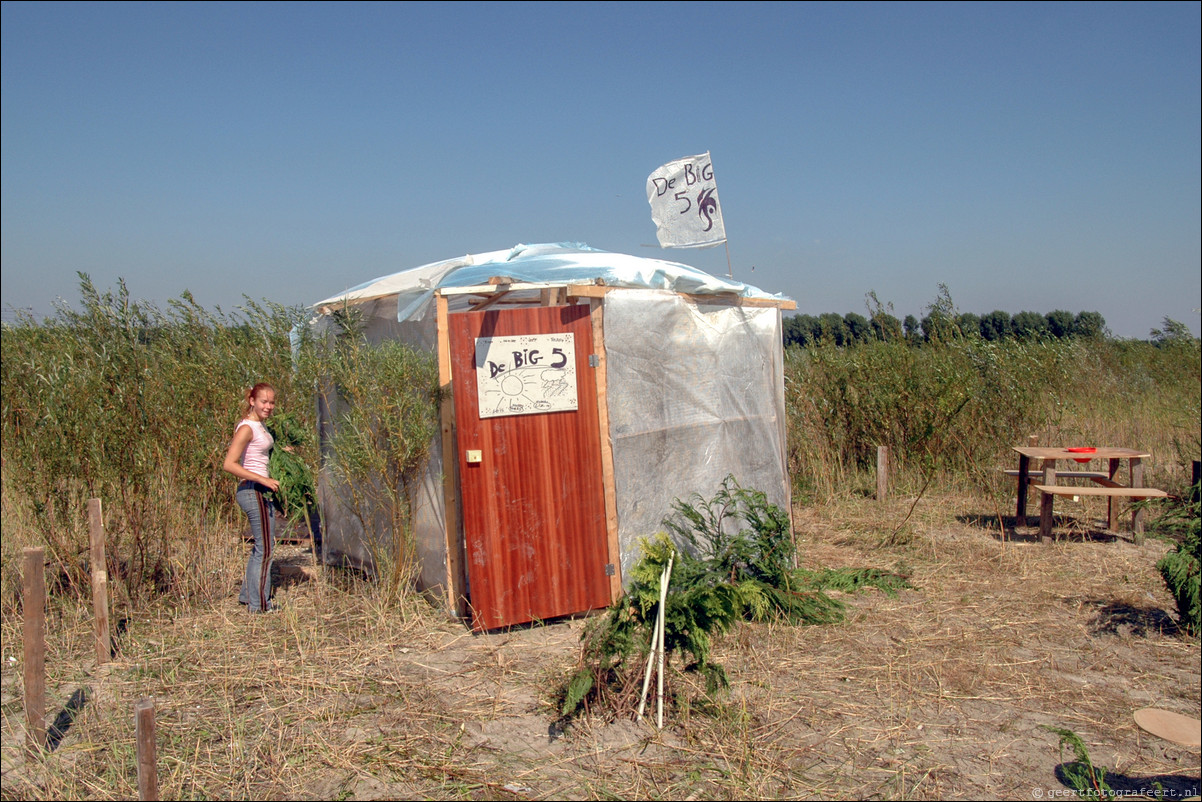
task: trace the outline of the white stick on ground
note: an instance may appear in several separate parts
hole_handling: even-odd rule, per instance
[[[650,685],[651,676],[654,668],[658,634],[659,618],[657,613],[656,623],[653,628],[643,686],[636,721],[641,720],[645,710],[646,701]]]
[[[664,615],[664,609],[669,576],[673,557],[670,557],[668,566],[661,572],[660,585],[660,601],[656,621],[653,629],[642,691],[636,721],[641,720],[644,713],[650,685],[650,680],[655,667],[657,650],[662,648],[662,635]]]
[[[673,556],[669,560],[661,586],[660,613],[658,631],[659,666],[658,671],[657,720],[657,729],[663,729],[663,697],[665,650],[665,635],[666,617],[664,609],[666,602],[666,596],[673,565]]]

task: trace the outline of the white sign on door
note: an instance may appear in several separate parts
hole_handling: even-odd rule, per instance
[[[479,417],[484,418],[561,411],[577,410],[577,391],[574,337],[573,333],[558,333],[476,338],[475,343]]]

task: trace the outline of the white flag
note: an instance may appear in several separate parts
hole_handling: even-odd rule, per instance
[[[647,182],[647,194],[661,247],[698,248],[709,247],[724,243],[726,239],[710,154],[706,153],[677,160],[664,165],[649,175]]]

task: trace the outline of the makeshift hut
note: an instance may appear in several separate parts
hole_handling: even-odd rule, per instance
[[[437,353],[442,396],[442,427],[422,486],[410,489],[421,586],[445,598],[449,613],[470,618],[477,631],[607,607],[622,594],[622,579],[640,557],[639,540],[659,532],[674,500],[713,493],[728,474],[788,510],[791,492],[786,472],[781,309],[794,309],[794,302],[730,279],[715,277],[687,265],[596,250],[580,244],[531,245],[437,262],[373,280],[315,304],[318,328],[347,304],[359,308],[371,343],[393,339]],[[320,482],[326,559],[371,566],[371,538],[344,491],[323,467]],[[329,410],[319,405],[320,426],[336,425]]]

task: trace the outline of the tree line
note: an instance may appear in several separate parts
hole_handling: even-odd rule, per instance
[[[841,346],[871,341],[905,341],[913,343],[929,343],[964,337],[979,337],[985,341],[1066,339],[1071,338],[1101,339],[1106,336],[1105,319],[1097,311],[1083,311],[1076,314],[1063,310],[1056,310],[1047,314],[1025,311],[1014,314],[999,310],[983,315],[956,312],[937,305],[920,319],[911,314],[901,319],[880,308],[868,317],[852,312],[843,315],[828,313],[818,315],[800,314],[783,319],[783,345],[803,346],[826,344]]]

